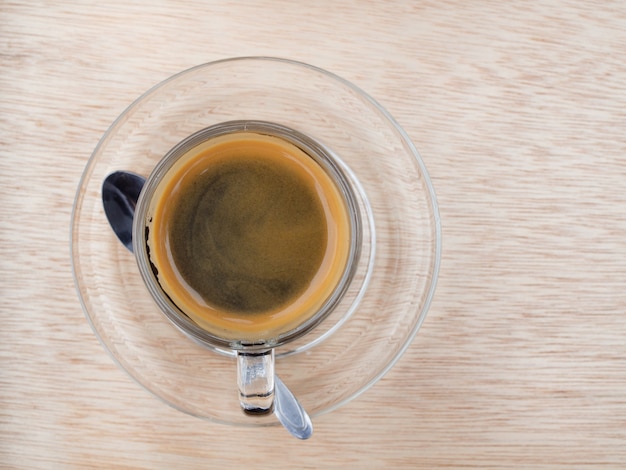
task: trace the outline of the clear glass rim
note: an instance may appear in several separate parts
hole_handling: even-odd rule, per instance
[[[360,258],[362,241],[362,226],[358,202],[347,177],[343,172],[336,155],[319,142],[295,130],[279,124],[265,121],[238,120],[220,123],[198,131],[182,141],[169,151],[157,165],[145,183],[137,203],[133,226],[133,249],[140,273],[151,295],[167,318],[187,336],[214,351],[221,352],[225,349],[240,350],[262,350],[279,347],[297,338],[305,336],[329,316],[344,297],[356,272]],[[146,221],[151,200],[160,183],[172,166],[191,149],[209,139],[239,132],[266,134],[283,139],[302,150],[326,170],[337,185],[349,213],[350,237],[350,244],[347,263],[336,287],[317,312],[304,322],[273,338],[264,338],[252,343],[246,343],[240,340],[224,339],[205,330],[194,323],[180,309],[163,291],[150,266],[149,255],[144,241],[146,237]],[[346,315],[352,310],[348,309]],[[370,262],[369,271],[372,267]]]

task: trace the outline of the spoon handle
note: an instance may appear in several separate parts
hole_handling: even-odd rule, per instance
[[[309,416],[296,398],[278,376],[275,376],[275,414],[285,429],[289,431],[293,436],[303,440],[308,439],[313,434],[313,426]]]

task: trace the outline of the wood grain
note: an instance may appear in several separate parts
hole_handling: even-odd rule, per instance
[[[0,208],[2,216],[0,250],[0,467],[7,468],[274,468],[624,468],[626,464],[626,216],[626,132],[626,4],[619,2],[550,1],[533,3],[513,1],[366,2],[208,1],[172,2],[8,2],[0,3]],[[443,260],[436,298],[423,328],[401,361],[374,387],[345,407],[315,420],[315,436],[308,442],[295,441],[278,427],[265,430],[237,429],[194,419],[164,405],[119,370],[95,338],[83,314],[73,286],[69,248],[69,228],[73,198],[86,160],[110,123],[142,92],[179,70],[212,60],[242,55],[272,55],[300,60],[326,68],[356,83],[383,104],[411,136],[428,166],[438,195],[443,226]]]

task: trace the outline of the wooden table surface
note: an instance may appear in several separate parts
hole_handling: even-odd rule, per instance
[[[626,2],[567,1],[521,2],[475,1],[190,1],[30,2],[0,1],[0,297],[0,468],[144,468],[149,469],[252,468],[626,468]],[[278,56],[307,62],[337,73],[369,92],[390,111],[416,144],[429,170],[438,196],[443,230],[443,256],[436,296],[423,327],[399,363],[371,389],[341,409],[315,419],[315,436],[304,442],[293,439],[279,426],[263,430],[234,428],[195,419],[164,405],[117,368],[95,337],[82,312],[72,279],[69,240],[71,209],[78,182],[92,150],[111,122],[142,92],[180,70],[217,59],[250,55]]]

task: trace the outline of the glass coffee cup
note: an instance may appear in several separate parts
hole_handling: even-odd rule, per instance
[[[265,414],[272,411],[274,399],[274,352],[276,348],[301,339],[323,322],[346,296],[358,297],[359,291],[347,292],[356,273],[363,240],[358,191],[342,161],[322,144],[295,130],[272,122],[240,120],[216,124],[195,133],[172,148],[157,165],[148,178],[137,203],[133,227],[133,248],[141,275],[153,299],[171,323],[193,340],[215,351],[235,351],[237,359],[237,382],[241,407],[246,414]]]

